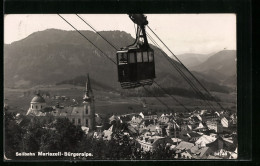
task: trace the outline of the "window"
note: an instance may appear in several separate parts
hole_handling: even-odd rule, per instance
[[[86,127],[88,127],[88,119],[86,119]]]
[[[38,108],[37,104],[36,106],[36,110]]]
[[[72,122],[74,125],[75,123],[75,119],[73,117]]]
[[[142,53],[141,52],[137,52],[137,62],[142,62]]]
[[[148,62],[148,57],[147,52],[143,52],[143,62]]]
[[[133,53],[129,53],[128,56],[129,54],[128,58],[129,56],[129,63],[135,63],[136,62],[135,59],[135,54]]]
[[[154,57],[153,52],[148,52],[149,60],[149,62],[153,62]]]
[[[78,123],[80,126],[81,122],[81,119],[78,119]]]
[[[33,104],[32,107],[33,109]]]
[[[127,53],[120,53],[122,54],[118,54],[119,64],[127,64]]]
[[[41,107],[42,109],[42,104]]]

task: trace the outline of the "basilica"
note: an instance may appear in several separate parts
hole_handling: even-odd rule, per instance
[[[46,105],[46,102],[44,98],[38,93],[36,95],[31,101],[30,106],[28,110],[26,115],[29,116],[37,116],[41,117],[52,116],[57,118],[61,117],[62,118],[68,118],[73,124],[78,125],[89,128],[89,132],[95,130],[96,126],[95,119],[99,117],[96,116],[98,116],[95,112],[94,101],[94,97],[90,82],[89,75],[88,75],[86,83],[86,88],[84,92],[83,101],[83,106],[71,107],[62,107],[58,106],[58,105],[53,107],[49,106]]]

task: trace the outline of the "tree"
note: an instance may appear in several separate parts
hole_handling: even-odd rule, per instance
[[[22,128],[16,123],[16,118],[14,113],[12,113],[6,112],[5,115],[5,151],[5,155],[6,157],[11,159],[15,158],[15,152],[23,151],[22,150],[22,145],[21,143],[23,132]]]
[[[107,159],[131,159],[133,155],[134,143],[132,140],[130,140],[129,136],[125,135],[120,132],[114,132],[112,136],[112,138],[108,143],[106,154]]]
[[[153,151],[150,156],[150,159],[164,160],[165,159],[174,159],[175,152],[174,151],[170,149],[170,146],[166,146],[168,145],[164,142],[160,143],[159,143]]]
[[[59,118],[55,120],[55,121],[49,128],[48,130],[54,130],[43,133],[46,135],[43,135],[41,141],[43,141],[41,144],[41,149],[52,151],[56,150],[61,151],[65,151],[74,152],[76,151],[79,144],[83,137],[84,133],[81,129],[81,128],[82,127],[73,125],[67,118]]]

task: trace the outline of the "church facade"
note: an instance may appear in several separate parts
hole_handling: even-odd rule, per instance
[[[36,95],[32,100],[30,104],[30,108],[28,110],[26,115],[29,116],[51,116],[59,118],[59,117],[64,118],[68,118],[74,125],[78,125],[88,127],[90,132],[91,131],[95,130],[96,126],[95,119],[96,118],[94,102],[94,95],[91,86],[90,82],[89,75],[88,75],[86,83],[86,88],[84,92],[83,101],[83,106],[75,107],[61,107],[57,106],[53,107],[47,107],[44,99],[40,94],[36,94]]]

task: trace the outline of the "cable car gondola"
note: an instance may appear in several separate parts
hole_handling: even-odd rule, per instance
[[[124,47],[117,51],[117,57],[118,75],[118,79],[123,89],[136,88],[145,85],[152,85],[155,77],[154,51],[149,45],[147,39],[145,30],[145,26],[148,22],[145,16],[141,14],[129,14],[130,19],[137,25],[136,39],[133,44],[126,47]]]

